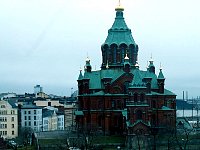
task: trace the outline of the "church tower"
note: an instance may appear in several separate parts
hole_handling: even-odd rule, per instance
[[[122,68],[125,61],[125,58],[126,54],[127,54],[129,58],[129,62],[132,68],[136,64],[138,52],[138,46],[133,39],[131,29],[129,29],[124,19],[123,14],[124,8],[123,8],[120,6],[119,6],[114,10],[116,11],[116,15],[115,20],[112,26],[108,31],[108,35],[105,41],[102,45],[101,47],[102,55],[102,69],[105,69],[106,67],[107,61],[110,68]]]

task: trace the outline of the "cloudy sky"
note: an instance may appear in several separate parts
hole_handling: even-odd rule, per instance
[[[77,81],[80,65],[83,69],[88,52],[93,68],[99,69],[101,64],[101,44],[103,44],[107,36],[107,30],[111,27],[115,17],[115,8],[118,4],[118,0],[0,0],[0,92],[32,93],[34,85],[39,84],[43,87],[45,92],[49,94],[68,95],[71,93],[71,88],[77,89]],[[157,71],[159,71],[160,61],[162,64],[163,72],[166,78],[166,87],[177,94],[178,98],[182,98],[182,91],[188,91],[190,97],[195,97],[200,96],[200,71],[199,67],[200,61],[200,8],[200,0],[120,0],[125,9],[124,14],[128,27],[132,29],[132,33],[135,40],[139,47],[139,62],[141,70],[145,70],[147,62],[152,54]]]

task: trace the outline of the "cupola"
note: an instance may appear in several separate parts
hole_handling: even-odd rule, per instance
[[[103,43],[101,48],[102,52],[102,69],[106,69],[107,59],[109,62],[109,68],[114,68],[118,67],[122,68],[124,64],[125,60],[125,54],[127,53],[131,67],[135,67],[134,66],[137,60],[138,50],[138,46],[135,42],[132,36],[131,30],[128,27],[123,16],[124,8],[119,4],[120,5],[115,8],[116,14],[116,16],[114,22],[112,26],[108,31],[108,35],[104,43]]]

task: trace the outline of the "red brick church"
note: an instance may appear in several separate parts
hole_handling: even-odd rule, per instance
[[[84,70],[84,72],[81,71],[78,79],[78,109],[75,113],[76,117],[77,127],[83,130],[88,129],[92,130],[93,129],[105,135],[122,134],[130,135],[139,132],[143,134],[149,134],[154,128],[162,129],[170,127],[175,127],[176,117],[176,95],[165,88],[165,78],[163,74],[162,69],[158,69],[158,76],[155,72],[156,70],[152,58],[149,62],[149,64],[146,70],[140,70],[137,59],[139,47],[135,42],[131,32],[126,23],[123,16],[124,9],[120,6],[116,8],[116,17],[112,26],[108,31],[108,35],[101,47],[102,55],[102,64],[100,70],[92,70],[91,61],[87,58]]]

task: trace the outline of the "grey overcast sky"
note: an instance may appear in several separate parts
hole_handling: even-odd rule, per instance
[[[77,88],[77,78],[79,74],[79,68],[84,66],[87,53],[89,55],[93,69],[99,69],[101,64],[101,44],[103,44],[107,36],[108,29],[111,27],[115,17],[115,8],[118,4],[118,0],[0,0],[0,92],[33,93],[33,88],[36,84],[40,84],[44,88],[43,92],[70,96],[72,86],[75,91]],[[200,96],[200,71],[199,67],[200,61],[200,1],[198,0],[121,0],[122,5],[125,9],[124,14],[125,19],[128,26],[132,31],[133,36],[136,42],[139,46],[139,59],[140,69],[145,70],[147,63],[152,53],[157,73],[159,72],[160,61],[162,64],[163,72],[166,78],[166,88],[176,93],[178,98],[182,98],[182,90],[188,91],[190,97],[195,97]]]

